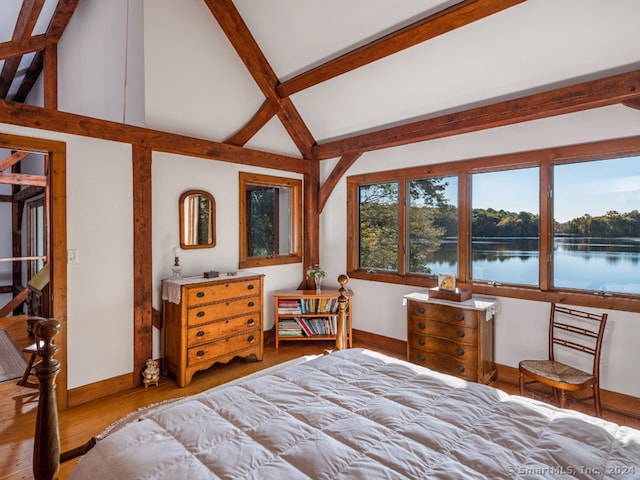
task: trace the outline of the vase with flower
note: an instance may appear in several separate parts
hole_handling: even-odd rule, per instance
[[[318,264],[314,264],[316,265],[311,265],[307,268],[306,272],[308,278],[313,278],[315,284],[316,294],[321,294],[321,287],[322,281],[326,276],[326,271]]]

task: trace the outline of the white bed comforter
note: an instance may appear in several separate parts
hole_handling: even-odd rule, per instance
[[[145,413],[142,417],[104,438],[80,461],[70,478],[77,480],[182,479],[356,479],[483,479],[612,478],[628,480],[640,477],[640,431],[501,392],[490,387],[464,381],[366,350],[354,349],[337,352],[243,381],[225,385]]]

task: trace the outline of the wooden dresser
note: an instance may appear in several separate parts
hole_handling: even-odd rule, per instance
[[[495,301],[473,299],[462,302],[430,299],[427,294],[415,293],[405,296],[407,307],[407,358],[411,362],[474,382],[487,383],[495,378],[496,372],[494,357],[494,337]]]
[[[218,362],[225,363],[237,356],[246,357],[254,354],[257,360],[263,359],[263,276],[239,271],[235,276],[222,276],[217,278],[189,277],[177,280],[169,279],[163,281],[162,293],[164,317],[164,367],[175,374],[179,386],[183,387],[189,384],[195,372],[206,369]]]

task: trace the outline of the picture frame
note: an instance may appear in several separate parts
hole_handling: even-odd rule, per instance
[[[441,290],[452,291],[456,291],[456,279],[455,274],[447,273],[438,273],[438,288]]]

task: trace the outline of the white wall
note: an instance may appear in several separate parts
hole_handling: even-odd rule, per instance
[[[154,306],[161,309],[161,279],[170,277],[173,263],[173,248],[180,245],[178,204],[180,195],[186,190],[195,189],[205,190],[213,195],[216,203],[216,246],[212,248],[180,250],[180,263],[183,267],[182,276],[201,275],[206,271],[238,271],[239,247],[239,172],[244,171],[302,179],[301,175],[266,169],[251,168],[236,164],[155,152],[153,156],[153,261],[154,283]],[[296,288],[302,277],[302,265],[298,263],[271,267],[253,268],[252,272],[264,274],[265,304],[265,327],[270,328],[275,320],[272,294],[274,290]],[[158,332],[156,336],[154,356],[160,356]]]
[[[133,261],[132,250],[133,228],[131,145],[0,124],[0,131],[4,133],[48,139],[67,143],[67,245],[69,249],[78,249],[79,263],[67,265],[68,283],[67,341],[68,349],[68,387],[73,388],[131,372],[133,363]]]
[[[427,142],[368,153],[362,156],[349,170],[329,199],[321,217],[321,263],[327,267],[330,279],[343,272],[346,264],[346,176],[368,172],[453,161],[505,153],[529,150],[557,145],[566,145],[612,138],[640,135],[640,111],[620,106],[613,106],[590,111]],[[548,305],[538,302],[501,298],[496,323],[496,363],[515,367],[522,358],[543,358],[547,353]],[[402,304],[402,295],[421,290],[414,287],[355,280],[349,284],[355,292],[353,328],[406,341],[406,312]],[[602,386],[606,389],[640,397],[640,376],[629,375],[629,370],[640,364],[640,351],[634,344],[634,339],[640,338],[640,315],[611,310],[602,355]],[[322,163],[323,178],[327,176],[334,161]]]

